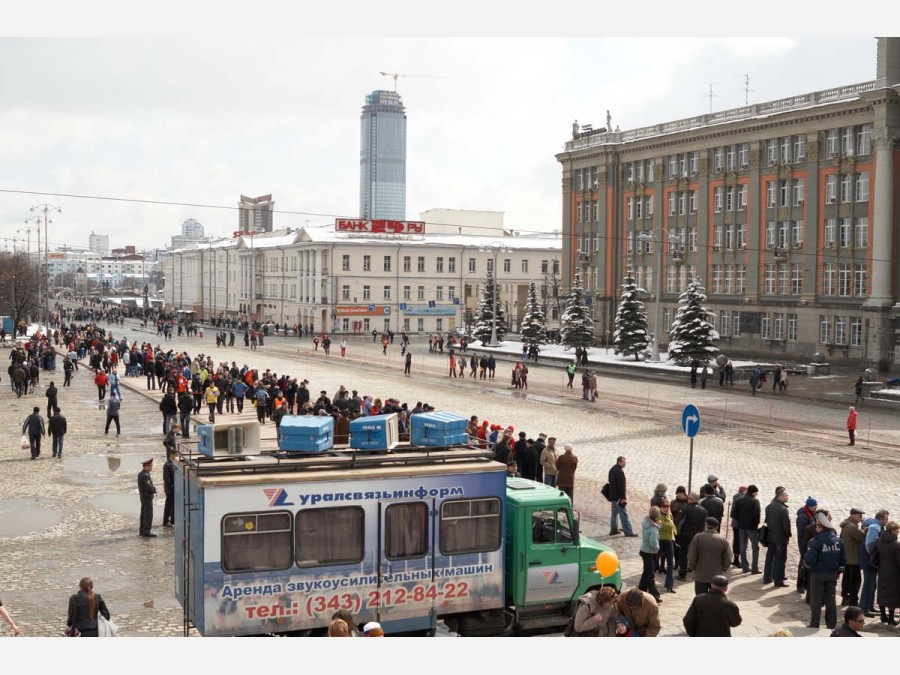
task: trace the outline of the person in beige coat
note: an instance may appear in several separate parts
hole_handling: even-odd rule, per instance
[[[718,575],[727,575],[732,563],[732,555],[731,548],[725,537],[718,533],[719,522],[714,517],[706,517],[705,522],[705,531],[695,535],[691,542],[688,555],[689,568],[693,569],[695,585],[695,595],[708,592],[713,578]]]
[[[555,448],[556,438],[551,436],[547,441],[547,445],[541,453],[540,462],[543,469],[544,479],[544,484],[552,486],[556,486],[558,472],[556,464],[557,459],[556,446]]]
[[[574,630],[578,636],[615,637],[618,614],[616,604],[616,593],[614,589],[605,587],[585,593],[579,600],[574,622]]]

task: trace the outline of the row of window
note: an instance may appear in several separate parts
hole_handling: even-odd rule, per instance
[[[434,287],[434,300],[441,302],[444,301],[444,286],[439,285]],[[362,285],[362,300],[368,301],[373,299],[372,294],[372,287],[369,285]],[[341,300],[346,301],[351,300],[351,285],[342,285],[341,292]],[[407,285],[402,287],[402,300],[407,301],[412,300],[412,286]],[[387,301],[392,300],[392,285],[383,285],[382,298]],[[448,286],[446,297],[447,301],[453,302],[456,297],[456,286]],[[417,287],[417,300],[422,301],[426,300],[426,286],[421,285]]]
[[[776,264],[765,264],[764,273],[764,293],[782,295],[800,295],[802,291],[802,284],[803,266],[799,263],[792,263]]]
[[[293,516],[288,512],[272,512],[228,514],[222,520],[222,570],[227,573],[253,572],[288,569],[294,565],[301,567],[315,567],[361,563],[365,556],[365,513],[362,507],[343,507],[300,510]],[[494,498],[447,501],[441,504],[438,543],[441,555],[454,555],[494,551],[500,548],[502,515],[499,500]],[[428,553],[431,525],[428,505],[423,502],[390,504],[384,511],[384,557],[390,561],[410,560],[424,557]]]
[[[435,273],[457,273],[456,257],[445,258],[439,255],[435,260]],[[412,270],[412,256],[403,256],[402,265],[402,271],[409,274]],[[351,257],[348,253],[342,255],[341,271],[351,271]],[[372,272],[372,256],[364,254],[362,272]],[[392,256],[386,254],[383,258],[383,272],[392,272]],[[426,273],[426,256],[417,256],[417,272]],[[473,273],[477,272],[477,258],[468,258],[468,272]],[[503,271],[511,274],[512,264],[512,259],[507,258],[502,260]],[[529,259],[521,259],[521,273],[529,273]],[[486,264],[488,273],[493,273],[494,259],[487,259]],[[551,261],[543,260],[542,264],[542,273],[546,273]],[[558,272],[558,261],[552,261],[557,274]]]
[[[872,153],[872,124],[863,124],[824,131],[822,135],[824,159],[831,159],[837,157],[866,156]],[[765,140],[762,144],[768,166],[805,162],[807,158],[807,134],[799,134]],[[711,148],[708,153],[713,173],[748,169],[750,165],[750,142]],[[697,176],[700,168],[701,151],[684,152],[663,157],[666,180]],[[655,160],[649,159],[624,163],[625,181],[630,184],[654,182]],[[586,190],[598,187],[598,167],[575,169],[574,174],[576,190]]]
[[[859,348],[862,344],[862,319],[858,317],[820,315],[820,330],[819,341],[823,344],[846,345]]]
[[[838,175],[830,174],[826,176],[825,189],[825,204],[837,203],[839,197],[840,203],[861,202],[867,202],[869,198],[869,171],[864,171],[855,174],[847,173]],[[855,184],[855,192],[853,189]]]
[[[823,288],[822,292],[824,296],[855,297],[861,298],[866,296],[867,290],[867,263],[836,263],[830,262],[823,265]]]
[[[712,282],[710,286],[710,292],[714,294],[743,294],[746,290],[747,272],[745,264],[729,264],[727,265],[717,264],[712,266]],[[674,269],[669,272],[671,278],[674,273]]]

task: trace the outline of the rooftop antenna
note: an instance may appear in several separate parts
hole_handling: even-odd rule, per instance
[[[750,89],[750,76],[747,74],[744,75],[745,82],[743,90],[745,94],[745,105],[749,105],[749,93],[753,92],[756,90]]]
[[[709,93],[704,96],[708,97],[710,102],[710,106],[709,111],[711,115],[713,111],[713,97],[719,96],[713,92],[713,85],[711,82],[709,85]]]
[[[449,79],[448,77],[428,75],[418,74],[413,74],[393,73],[381,71],[379,75],[391,77],[393,80],[393,92],[398,93],[398,78],[402,77],[405,78],[418,78],[441,79]]]

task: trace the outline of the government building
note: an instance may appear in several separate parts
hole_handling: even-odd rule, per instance
[[[691,279],[699,278],[706,287],[723,353],[808,361],[818,351],[832,361],[851,360],[887,368],[895,362],[896,320],[900,311],[898,281],[900,154],[896,148],[900,130],[900,38],[878,38],[876,79],[632,130],[573,128],[572,138],[557,157],[562,169],[563,222],[562,273],[565,288],[578,272],[593,305],[596,335],[611,331],[622,280],[629,269],[646,292],[653,331],[653,302],[659,292],[663,346],[681,293]]]

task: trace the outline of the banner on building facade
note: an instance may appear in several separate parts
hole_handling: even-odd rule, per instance
[[[403,234],[425,234],[425,223],[421,221],[368,220],[360,219],[335,219],[335,231],[339,232],[364,233]]]
[[[389,306],[377,305],[336,305],[336,316],[387,316],[391,314],[391,309]]]

